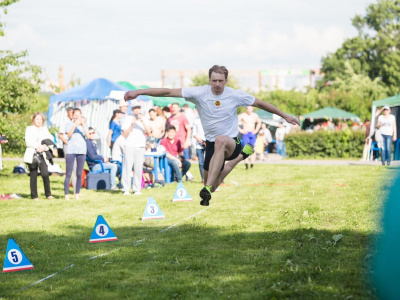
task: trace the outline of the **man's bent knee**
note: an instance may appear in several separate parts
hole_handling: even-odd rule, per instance
[[[220,150],[222,149],[220,148],[225,148],[227,145],[228,141],[230,138],[226,136],[217,136],[215,140],[215,151]]]

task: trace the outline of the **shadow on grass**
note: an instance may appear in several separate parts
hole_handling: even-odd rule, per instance
[[[151,298],[155,299],[188,298],[280,298],[316,298],[320,299],[347,298],[374,298],[373,291],[366,285],[369,274],[369,264],[365,259],[370,239],[375,238],[352,230],[337,232],[327,230],[303,229],[286,231],[236,232],[231,228],[213,227],[195,222],[175,227],[160,233],[166,226],[152,222],[153,227],[111,227],[121,241],[113,243],[88,244],[93,228],[77,226],[65,226],[65,234],[55,235],[44,232],[22,232],[0,236],[3,254],[8,237],[14,238],[36,268],[32,271],[11,273],[3,276],[0,282],[0,296],[15,297],[108,298]],[[16,291],[60,270],[72,264],[74,266],[39,284],[22,291]],[[344,236],[335,244],[332,236],[340,233]],[[92,260],[88,258],[106,253],[110,253]]]

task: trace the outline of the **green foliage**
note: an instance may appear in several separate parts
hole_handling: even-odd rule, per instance
[[[25,130],[28,125],[31,125],[31,114],[27,113],[23,114],[9,114],[3,115],[0,119],[0,133],[6,135],[8,143],[2,145],[3,153],[4,154],[23,155],[25,151],[26,147],[25,140]]]
[[[288,157],[309,157],[316,158],[314,157],[345,158],[358,158],[362,157],[365,137],[365,132],[361,131],[352,131],[349,129],[341,131],[333,131],[329,130],[310,133],[306,132],[301,132],[289,134],[285,137],[285,143]]]
[[[3,274],[0,283],[0,295],[6,299],[262,299],[375,299],[374,289],[369,284],[371,252],[370,243],[380,231],[378,216],[386,192],[391,170],[377,166],[331,166],[255,165],[251,172],[245,172],[243,165],[238,165],[229,176],[219,192],[214,194],[209,209],[200,208],[198,197],[194,197],[202,187],[198,168],[191,168],[196,180],[184,184],[194,201],[182,203],[171,203],[177,184],[168,184],[162,189],[143,190],[134,200],[121,196],[121,192],[81,190],[81,200],[64,201],[63,176],[50,176],[53,201],[45,199],[42,178],[38,178],[39,201],[30,200],[29,176],[10,174],[17,161],[5,161],[4,170],[0,173],[1,193],[19,193],[24,199],[0,201],[2,256],[3,260],[8,238],[14,238],[35,267],[32,271]],[[88,244],[96,218],[101,213],[120,241],[114,243]],[[156,221],[141,221],[149,195],[154,198],[167,219]],[[23,288],[54,273],[58,274],[32,287]],[[57,160],[64,170],[66,164]],[[240,183],[236,188],[230,180]]]
[[[387,97],[388,88],[380,84],[380,80],[376,77],[373,81],[367,76],[361,75],[356,73],[349,62],[344,62],[343,67],[343,73],[341,77],[335,78],[332,85],[320,90],[314,89],[308,89],[305,93],[292,90],[290,91],[277,90],[273,91],[265,91],[259,92],[256,96],[260,99],[276,106],[286,112],[296,115],[302,115],[329,106],[335,107],[359,115],[362,120],[370,116],[372,101]]]
[[[263,101],[267,102],[277,107],[283,111],[295,115],[300,115],[305,114],[320,108],[319,97],[318,91],[315,89],[310,89],[305,93],[292,90],[288,91],[281,90],[267,91],[262,91],[257,94],[256,93],[256,97]]]
[[[38,95],[38,99],[36,103],[34,103],[31,109],[31,111],[38,112],[43,112],[41,113],[47,112],[49,105],[49,98],[51,97],[52,93],[50,93],[40,92]]]
[[[390,95],[395,95],[400,93],[400,0],[380,0],[375,3],[369,5],[364,16],[358,15],[352,19],[353,26],[358,30],[358,37],[347,39],[337,51],[328,55],[322,59],[322,70],[325,74],[323,82],[338,80],[336,79],[346,77],[345,63],[348,62],[356,74],[367,76],[373,80],[380,78],[383,85],[387,87]]]
[[[386,97],[389,89],[382,85],[379,77],[372,80],[367,76],[356,73],[350,62],[346,61],[344,64],[343,74],[339,77],[335,78],[332,85],[322,90],[321,95],[321,101],[320,105],[323,107],[329,106],[333,106],[359,115],[361,119],[370,118],[370,114],[372,102],[377,99],[381,99]]]
[[[8,113],[21,113],[29,111],[32,102],[37,101],[37,94],[40,88],[39,84],[42,82],[39,76],[41,72],[41,68],[31,64],[24,59],[27,55],[26,51],[14,54],[10,51],[0,51],[0,110],[3,114]]]
[[[7,6],[8,6],[14,3],[20,1],[18,0],[0,0],[0,10],[2,9],[4,14],[7,14]],[[4,36],[4,32],[3,30],[4,24],[1,20],[1,15],[0,16],[0,36]],[[0,12],[1,13],[1,10]]]

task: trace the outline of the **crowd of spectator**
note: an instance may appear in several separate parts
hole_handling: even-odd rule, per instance
[[[66,163],[64,186],[64,197],[68,200],[72,183],[74,198],[79,199],[85,161],[91,173],[105,169],[110,175],[111,190],[121,190],[124,195],[140,195],[144,182],[154,183],[153,173],[159,171],[153,169],[151,157],[146,157],[146,151],[165,152],[167,161],[172,171],[172,178],[179,182],[183,180],[193,180],[193,176],[190,172],[191,164],[190,160],[197,160],[202,182],[205,151],[205,134],[197,110],[185,105],[181,108],[177,102],[168,107],[154,107],[144,112],[139,101],[134,100],[131,106],[132,112],[128,114],[128,104],[122,100],[118,109],[113,111],[107,136],[107,144],[111,151],[110,158],[100,155],[96,139],[99,135],[94,128],[87,126],[86,121],[79,108],[67,108],[65,119],[60,125],[58,138],[63,142],[63,150]],[[24,158],[30,172],[30,186],[32,199],[38,199],[37,184],[37,175],[42,175],[46,197],[52,200],[48,168],[52,162],[52,155],[57,150],[53,141],[53,137],[44,125],[44,116],[37,112],[32,119],[32,125],[26,128],[25,139],[27,147]],[[255,153],[245,160],[245,169],[253,168],[255,160],[264,160],[275,149],[282,157],[286,157],[285,138],[290,129],[281,121],[274,133],[253,111],[253,107],[249,106],[244,113],[238,115],[240,132],[243,143],[249,143],[255,147]],[[366,128],[366,148],[372,137],[382,149],[382,164],[390,164],[390,143],[397,138],[396,123],[389,107],[384,107],[376,113],[376,128],[370,131],[370,122],[367,118],[363,124],[352,124],[351,130]],[[334,122],[330,119],[314,125],[313,131],[322,130],[345,130],[349,128],[346,122]],[[289,131],[299,131],[299,127],[293,126]],[[1,137],[0,143],[7,143],[7,138]],[[161,173],[157,173],[158,178],[164,179]]]

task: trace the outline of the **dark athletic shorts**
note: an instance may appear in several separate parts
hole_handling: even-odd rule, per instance
[[[203,168],[206,171],[210,170],[209,169],[209,165],[212,157],[214,153],[214,148],[215,142],[206,141],[205,158]],[[234,159],[238,157],[241,152],[242,148],[242,144],[240,139],[236,137],[232,139],[234,139],[235,140],[236,146],[234,151],[231,156],[225,159],[225,161],[233,160]],[[221,170],[222,171],[224,167],[223,163]]]

